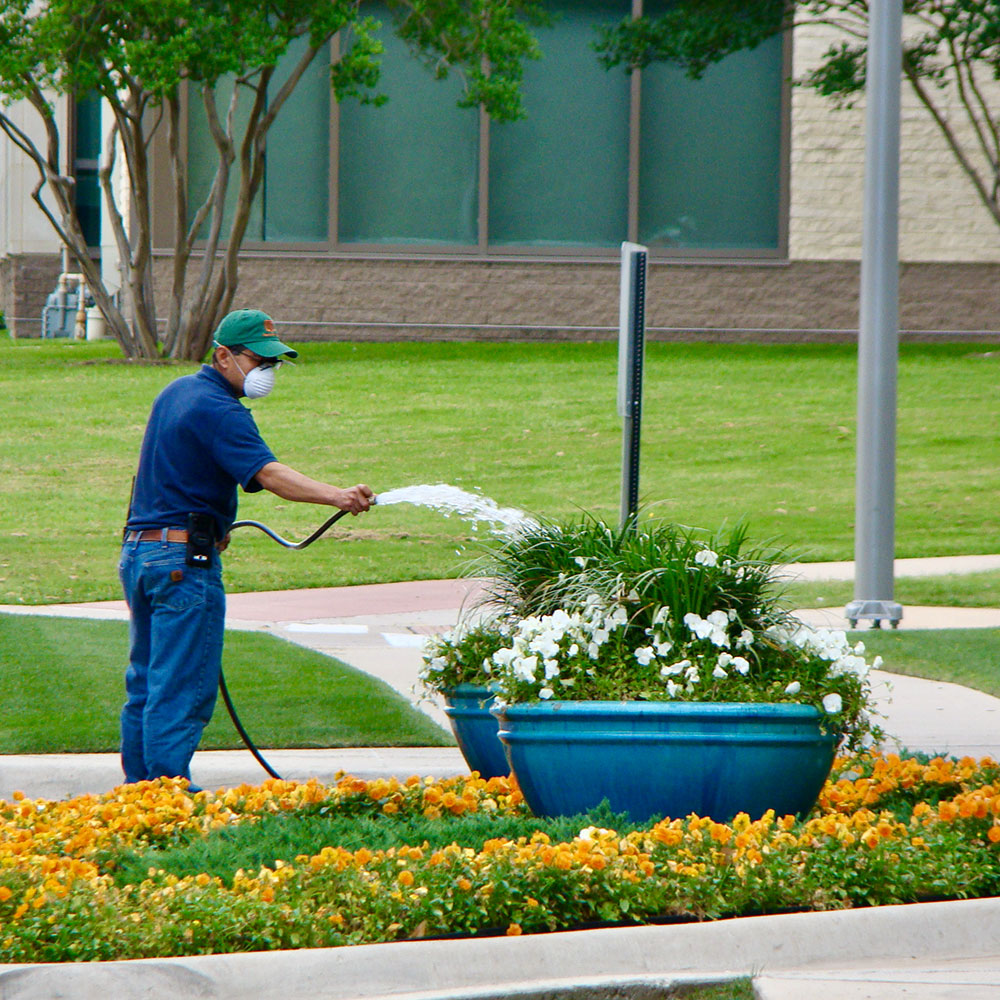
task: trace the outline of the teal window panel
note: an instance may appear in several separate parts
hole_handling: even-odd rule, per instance
[[[325,47],[316,55],[276,118],[268,137],[263,214],[264,240],[279,242],[327,242],[329,225],[330,114],[332,95],[329,73],[329,48]],[[290,71],[306,47],[307,39],[297,39],[289,48],[268,89],[274,94],[286,80]]]
[[[77,215],[88,246],[97,248],[101,242],[101,195],[98,171],[101,152],[101,115],[102,101],[99,94],[93,92],[77,102],[75,120],[75,151],[74,174],[76,183],[75,200]]]
[[[217,148],[212,138],[199,87],[193,85],[189,88],[188,117],[188,160],[189,222],[210,192],[219,163]],[[230,168],[225,203],[222,234],[228,233],[236,203],[239,185],[239,164],[235,160]],[[264,237],[263,214],[263,199],[258,195],[252,204],[245,239],[252,241],[262,241]],[[233,90],[233,82],[230,78],[219,81],[215,89],[215,103],[219,119],[224,125]],[[234,124],[235,136],[241,135],[248,119],[250,101],[248,92],[239,102]],[[210,214],[199,234],[199,238],[208,238],[211,222]]]
[[[324,49],[317,54],[268,132],[264,180],[252,205],[245,239],[254,242],[326,242],[328,237],[329,193],[329,118],[330,114],[329,51]],[[189,90],[188,149],[189,216],[193,215],[210,191],[218,164],[217,149],[212,139],[199,90],[194,85]],[[297,39],[288,48],[269,85],[269,93],[277,92],[307,45],[305,39]],[[239,188],[238,161],[231,167],[226,196],[223,235],[228,231]],[[233,88],[233,80],[224,78],[216,87],[216,104],[220,119],[224,122]],[[236,135],[241,136],[250,112],[252,94],[247,90],[240,98],[236,118]],[[210,228],[207,221],[199,235],[205,239]]]
[[[603,70],[591,46],[595,26],[620,19],[629,12],[630,4],[615,0],[557,0],[546,5],[554,20],[552,26],[537,30],[542,59],[526,65],[523,90],[527,118],[516,123],[491,123],[489,170],[489,244],[494,245],[523,245],[569,247],[612,247],[627,237],[629,118],[630,83],[625,72]]]
[[[479,116],[475,110],[456,107],[462,88],[455,74],[444,80],[436,80],[426,66],[391,32],[388,12],[377,7],[371,11],[383,24],[379,36],[385,47],[379,91],[389,99],[382,106],[364,105],[352,98],[339,105],[339,156],[338,239],[343,244],[386,244],[476,245],[478,241]]]
[[[689,80],[679,68],[657,63],[643,70],[641,93],[638,241],[649,246],[709,250],[778,249],[781,183],[783,57],[782,38],[774,37],[753,50],[735,54],[710,68],[700,80]]]

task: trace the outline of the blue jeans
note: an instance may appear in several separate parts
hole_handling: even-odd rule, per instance
[[[213,551],[209,568],[186,566],[186,545],[162,541],[136,541],[123,544],[119,573],[130,612],[130,660],[126,675],[127,700],[121,715],[121,757],[126,783],[166,776],[190,778],[190,762],[205,726],[210,721],[218,690],[223,642],[225,603],[219,554]]]

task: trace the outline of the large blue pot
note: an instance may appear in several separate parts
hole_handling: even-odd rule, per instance
[[[479,772],[482,778],[505,777],[511,772],[504,748],[498,738],[498,722],[490,711],[495,695],[490,689],[467,684],[463,684],[443,692],[446,705],[445,709],[460,749],[470,769]]]
[[[588,811],[607,799],[613,812],[625,812],[636,822],[655,816],[684,817],[692,813],[726,822],[741,811],[756,819],[772,808],[778,815],[806,813],[814,803],[832,766],[838,738],[821,732],[816,708],[789,704],[552,701],[499,707],[493,711],[500,723],[499,735],[528,806],[539,816],[566,816]]]

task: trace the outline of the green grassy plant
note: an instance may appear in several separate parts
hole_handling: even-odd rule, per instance
[[[300,363],[283,371],[274,395],[253,405],[258,425],[280,459],[315,476],[341,483],[367,481],[377,490],[439,480],[482,491],[504,505],[559,519],[585,509],[613,522],[617,517],[621,472],[621,426],[615,410],[616,349],[614,344],[340,344],[303,344]],[[734,345],[650,343],[646,357],[641,494],[658,518],[712,528],[746,518],[755,539],[779,538],[810,559],[850,559],[853,550],[856,351],[847,345]],[[152,399],[169,380],[196,369],[190,365],[128,365],[108,343],[0,341],[0,603],[74,601],[117,597],[116,552],[141,437]],[[1000,530],[992,506],[1000,487],[993,434],[998,405],[994,389],[1000,358],[971,344],[903,344],[899,376],[897,555],[911,556],[1000,551]],[[226,559],[227,586],[240,591],[452,576],[461,572],[475,552],[467,525],[424,510],[395,506],[342,522],[325,539],[301,553],[290,553],[255,533],[237,534]],[[303,537],[326,517],[325,510],[257,494],[242,499],[240,514],[268,522],[288,537]]]
[[[257,823],[232,826],[211,836],[185,838],[181,843],[160,848],[125,848],[107,853],[105,863],[119,885],[142,882],[151,866],[182,878],[204,872],[231,884],[236,869],[255,870],[264,865],[274,868],[277,861],[290,864],[300,855],[314,855],[332,843],[349,850],[385,850],[410,845],[426,845],[428,850],[438,850],[455,843],[478,851],[489,838],[514,840],[541,832],[555,842],[570,840],[587,826],[612,827],[622,835],[643,827],[624,816],[612,814],[605,804],[587,815],[542,819],[523,814],[472,813],[443,820],[405,814],[397,817],[382,815],[340,815],[334,812],[279,813],[262,817]]]
[[[226,638],[223,666],[230,692],[244,726],[260,747],[413,746],[452,745],[450,735],[383,683],[336,660],[265,634],[229,631]],[[125,623],[0,614],[0,753],[113,752],[119,748],[119,715],[124,699],[124,673],[128,655],[128,631]],[[235,749],[243,746],[220,699],[212,723],[205,729],[201,749]]]

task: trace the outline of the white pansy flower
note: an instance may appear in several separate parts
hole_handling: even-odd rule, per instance
[[[822,701],[823,710],[830,714],[835,714],[841,711],[843,706],[841,695],[835,692],[825,696]]]
[[[723,679],[728,677],[727,671],[720,666],[717,663],[713,670],[713,677],[719,679]]]
[[[539,690],[539,698],[543,700],[547,700],[553,698],[554,692],[552,688],[548,687],[544,687]]]
[[[799,693],[801,689],[801,684],[797,681],[793,681],[786,686],[785,693],[793,696]]]
[[[667,691],[670,697],[674,697],[682,690],[681,686],[672,680],[668,680],[667,685]]]
[[[559,646],[552,633],[545,633],[532,640],[529,644],[529,649],[533,652],[540,654],[543,658],[551,658],[557,655],[559,651]]]
[[[750,663],[745,657],[739,656],[734,656],[732,659],[732,666],[736,671],[742,675],[747,675],[750,669]]]
[[[670,621],[670,608],[666,606],[661,606],[655,614],[653,618],[653,625],[660,625]]]
[[[719,560],[719,555],[710,549],[706,548],[696,553],[694,557],[694,563],[708,567],[713,567],[717,565]]]
[[[666,656],[673,650],[673,643],[668,640],[660,642],[656,643],[655,648],[657,656]]]
[[[654,657],[654,652],[653,648],[649,646],[637,648],[634,652],[635,659],[637,660],[640,665],[645,666],[649,664]]]
[[[691,660],[684,659],[674,664],[662,666],[659,673],[663,677],[675,676],[679,674],[687,668],[691,666]]]
[[[595,826],[590,826],[580,831],[578,835],[578,839],[583,841],[590,842],[597,840],[600,836],[614,835],[615,831],[604,828],[600,828]]]
[[[535,681],[535,674],[538,664],[538,660],[537,656],[532,656],[528,657],[520,657],[512,663],[515,675],[518,679],[531,682]]]
[[[600,652],[600,646],[595,642],[591,641],[588,645],[588,656],[592,659],[596,660],[599,656]]]
[[[544,660],[544,669],[545,679],[549,680],[555,677],[559,676],[560,671],[558,661],[550,658]]]
[[[736,648],[741,648],[748,649],[752,647],[754,640],[754,635],[752,631],[745,628],[735,642]]]
[[[712,630],[712,626],[707,620],[703,619],[695,613],[691,612],[684,615],[683,622],[687,627],[697,638],[702,639],[707,638],[710,634]]]

